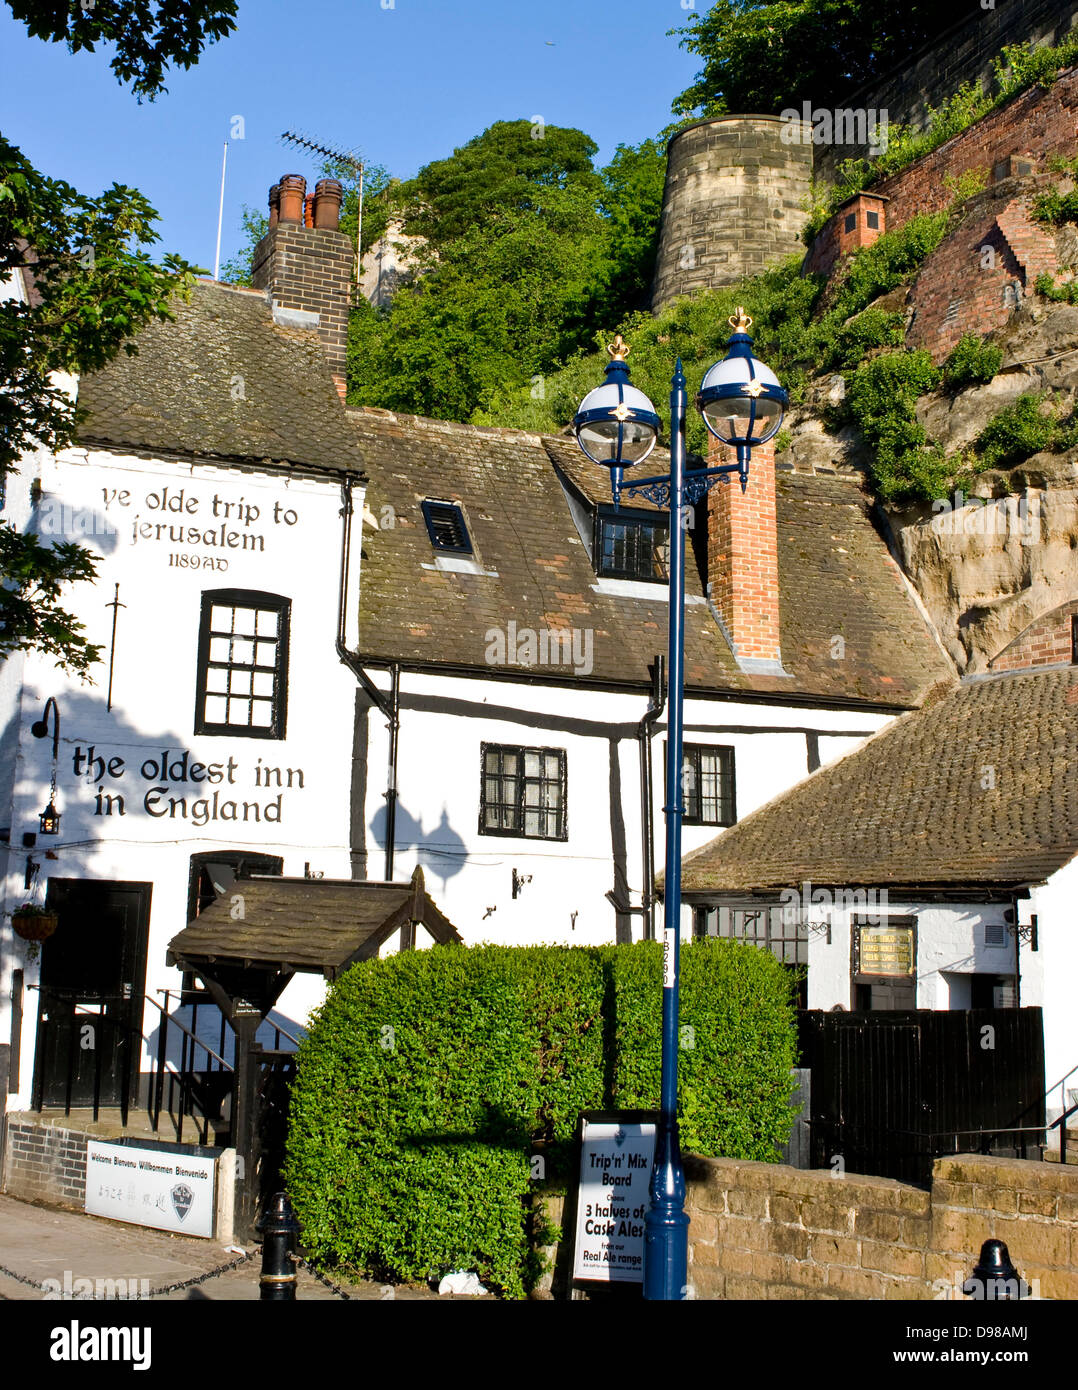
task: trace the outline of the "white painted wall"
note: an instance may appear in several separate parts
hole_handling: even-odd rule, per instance
[[[1033,890],[1028,905],[1023,904],[1023,920],[1028,920],[1027,914],[1036,914],[1039,951],[1033,953],[1029,943],[1022,944],[1023,998],[1028,1003],[1042,1002],[1044,1007],[1046,1084],[1051,1086],[1078,1064],[1078,1011],[1075,1006],[1075,985],[1078,980],[1078,857],[1049,878],[1046,884]],[[1078,1074],[1067,1082],[1068,1089],[1078,1089]]]
[[[62,817],[59,837],[40,837],[32,855],[42,866],[32,900],[43,903],[49,877],[110,879],[153,883],[145,992],[179,987],[180,973],[164,965],[167,943],[186,923],[190,856],[208,851],[245,849],[283,856],[285,874],[350,877],[348,838],[355,680],[336,655],[341,524],[340,483],[74,449],[40,462],[43,496],[33,517],[34,528],[81,542],[101,557],[97,581],[70,588],[67,604],[84,622],[88,639],[105,647],[91,686],[79,683],[36,654],[26,659],[21,686],[13,791],[0,816],[13,842],[3,886],[5,915],[25,900],[23,833],[39,831],[38,816],[48,799],[52,738],[37,740],[29,732],[49,696],[56,698],[61,718],[57,803]],[[285,739],[193,735],[201,592],[219,587],[258,590],[291,598],[288,711]],[[0,1037],[7,1034],[10,969],[21,965],[31,986],[39,972],[5,916],[3,926],[4,985],[0,987]],[[20,1092],[8,1098],[9,1109],[30,1103],[37,995],[26,995]],[[321,980],[305,978],[293,985],[281,1001],[280,1014],[299,1023],[322,994]],[[111,711],[106,709],[114,584],[120,584]],[[351,560],[353,587],[359,581],[360,531],[355,528]],[[189,528],[212,532],[224,547],[193,538]],[[148,1008],[144,1032],[153,1037],[155,1013]],[[181,542],[171,539],[169,525],[184,527]],[[266,768],[282,769],[280,788]],[[91,747],[96,764],[86,772]]]
[[[1014,975],[1015,960],[1013,933],[1007,932],[1005,947],[988,946],[985,941],[985,924],[1003,924],[1005,904],[947,904],[901,901],[879,890],[875,908],[866,906],[859,909],[838,906],[814,910],[813,919],[831,920],[831,941],[828,945],[825,932],[811,932],[809,942],[808,1002],[811,1009],[851,1008],[851,916],[872,912],[880,916],[915,917],[917,929],[916,1008],[928,1009],[969,1008],[969,987],[963,988],[963,978],[976,973]],[[1023,981],[1023,1003],[1040,1004],[1040,997],[1033,997]]]
[[[402,678],[395,877],[402,880],[420,862],[432,896],[468,942],[598,944],[614,941],[615,911],[604,895],[615,887],[615,853],[618,846],[632,906],[640,906],[643,885],[639,753],[635,730],[648,705],[643,695],[405,672]],[[686,704],[686,742],[732,746],[735,753],[736,799],[739,818],[804,778],[808,771],[806,729],[821,735],[821,747],[844,750],[888,721],[879,714],[691,698]],[[485,743],[564,749],[567,755],[567,840],[563,842],[488,835],[479,832],[481,744]],[[384,875],[385,801],[388,740],[385,717],[370,710],[365,811],[369,878]],[[652,740],[656,870],[664,864],[664,720]],[[686,826],[683,839],[685,853],[715,838],[716,826]],[[512,871],[531,878],[515,901],[512,896]],[[612,790],[620,785],[620,816],[611,816]],[[642,918],[632,916],[633,938],[641,937]],[[377,685],[388,691],[385,673],[370,672]]]

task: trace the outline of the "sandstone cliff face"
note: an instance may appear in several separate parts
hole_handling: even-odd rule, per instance
[[[1078,450],[1039,453],[1016,468],[979,474],[966,497],[955,495],[906,509],[888,508],[879,518],[959,673],[985,671],[988,661],[1042,613],[1078,595]],[[1003,369],[990,384],[951,395],[937,393],[919,402],[918,415],[930,438],[952,453],[970,445],[993,416],[1024,392],[1049,392],[1063,417],[1078,405],[1078,307],[1028,300],[992,339],[1004,349]],[[829,434],[821,417],[826,406],[840,400],[845,388],[840,375],[815,382],[805,404],[790,413],[791,444],[778,463],[807,471],[860,471],[865,461],[856,431]]]

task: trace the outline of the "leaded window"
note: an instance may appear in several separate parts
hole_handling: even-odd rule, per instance
[[[664,583],[668,583],[668,528],[665,520],[648,517],[634,517],[620,513],[615,516],[599,514],[596,556],[597,573],[601,576]]]
[[[682,782],[684,813],[683,824],[728,826],[736,822],[734,767],[734,751],[730,747],[693,745],[683,747]]]
[[[200,734],[225,734],[266,738],[284,738],[286,724],[288,649],[290,600],[274,595],[240,590],[221,590],[204,593],[200,633],[195,733]]]
[[[737,904],[716,906],[698,906],[694,911],[694,934],[697,938],[714,937],[739,941],[769,951],[780,961],[789,966],[807,966],[809,924],[803,913],[780,904]]]
[[[479,831],[484,834],[521,836],[519,837],[566,840],[566,755],[563,750],[482,744],[482,788]]]

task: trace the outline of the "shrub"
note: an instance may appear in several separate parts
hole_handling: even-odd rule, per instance
[[[845,319],[859,312],[877,298],[911,279],[926,258],[939,244],[945,234],[949,218],[947,211],[917,215],[895,230],[886,232],[873,243],[852,257],[847,271],[838,288],[833,307],[836,316]]]
[[[714,938],[682,950],[680,1030],[679,1112],[682,1147],[693,1153],[775,1161],[775,1147],[790,1137],[790,1068],[795,1065],[794,1011],[790,993],[792,977],[769,952]],[[612,977],[615,1009],[615,1104],[622,1109],[658,1107],[661,1069],[660,1011],[662,948],[657,942],[630,948],[607,948],[605,954]]]
[[[993,417],[973,443],[979,459],[979,469],[1010,467],[1054,445],[1060,434],[1056,417],[1042,409],[1045,398],[1044,393],[1029,392],[1023,394]]]
[[[942,368],[944,385],[949,391],[956,392],[969,385],[989,383],[999,371],[1002,365],[1003,355],[1001,348],[984,343],[975,333],[967,333],[962,337],[944,362]]]
[[[845,414],[856,423],[872,453],[868,473],[876,493],[884,502],[938,497],[949,476],[940,450],[927,448],[927,437],[914,412],[918,398],[937,388],[941,375],[926,351],[920,350],[885,354],[862,364],[852,376],[844,403]]]
[[[656,943],[604,948],[451,947],[407,953],[354,966],[334,984],[301,1047],[293,1090],[285,1177],[311,1258],[385,1278],[426,1279],[459,1268],[476,1270],[486,1284],[510,1297],[520,1297],[538,1275],[528,1228],[532,1173],[529,1154],[539,1145],[552,1183],[568,1181],[580,1110],[658,1106],[661,950]],[[724,941],[686,946],[683,958],[682,1033],[680,1096],[683,1144],[696,1152],[772,1160],[791,1123],[789,1070],[796,1056],[790,977],[770,955],[750,946]]]
[[[857,159],[842,161],[837,167],[835,185],[825,196],[814,188],[809,221],[801,235],[808,246],[829,219],[849,197],[894,174],[934,150],[1034,84],[1049,88],[1062,70],[1078,62],[1078,31],[1073,31],[1058,46],[1048,47],[1018,44],[1005,47],[995,63],[992,92],[984,92],[978,82],[968,82],[936,108],[929,107],[923,131],[897,125],[889,127],[887,149],[875,160]],[[985,175],[978,170],[976,180],[968,174],[954,186],[955,201],[961,201],[984,186]]]
[[[1035,283],[1035,290],[1053,302],[1061,302],[1073,305],[1078,303],[1078,281],[1071,281],[1057,285],[1052,276],[1046,272],[1039,275]]]
[[[1052,189],[1036,197],[1033,202],[1031,214],[1033,219],[1047,225],[1060,225],[1067,222],[1078,222],[1078,188],[1064,195],[1057,189]]]
[[[881,347],[900,347],[904,340],[904,315],[896,312],[887,312],[878,308],[867,308],[837,330],[829,365],[853,369],[862,361],[868,351]]]

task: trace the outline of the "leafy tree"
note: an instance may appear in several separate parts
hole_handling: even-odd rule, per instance
[[[187,69],[196,64],[205,46],[233,32],[238,0],[7,0],[15,18],[25,24],[29,34],[47,41],[65,43],[72,54],[81,50],[93,51],[99,41],[115,45],[115,54],[110,64],[120,83],[130,82],[137,99],[153,98],[164,89],[165,72],[170,63]]]
[[[931,0],[911,0],[900,6],[879,5],[871,0],[717,0],[705,14],[694,16],[687,26],[670,32],[681,34],[681,46],[702,58],[704,65],[694,84],[676,98],[672,106],[675,113],[712,116],[730,112],[776,113],[806,100],[822,105],[894,67],[955,21],[951,10]]]
[[[82,373],[100,369],[122,349],[131,354],[138,350],[131,339],[148,321],[170,318],[169,301],[177,289],[183,289],[196,268],[172,253],[156,266],[142,247],[156,241],[154,208],[136,190],[115,184],[95,200],[39,173],[17,148],[0,136],[0,284],[10,280],[17,269],[31,278],[29,303],[12,297],[0,300],[0,477],[6,478],[23,454],[41,447],[56,451],[73,443],[80,415],[55,373]],[[75,545],[42,546],[35,536],[21,536],[5,521],[0,526],[0,659],[13,651],[34,648],[56,655],[62,667],[84,674],[98,654],[80,635],[80,623],[56,604],[63,583],[93,577],[93,557]]]
[[[612,160],[601,173],[600,211],[606,220],[606,287],[604,309],[610,323],[616,322],[626,314],[645,306],[649,300],[660,227],[666,168],[665,146],[656,140],[646,140],[638,146],[619,145]]]
[[[241,224],[244,240],[239,250],[221,265],[220,277],[223,282],[234,285],[250,287],[252,283],[254,249],[268,230],[268,215],[244,203],[241,214]]]
[[[436,417],[468,420],[485,411],[507,390],[543,392],[542,376],[591,342],[594,335],[647,303],[661,208],[665,162],[659,142],[619,148],[607,169],[597,172],[591,162],[597,147],[582,131],[520,121],[499,123],[404,184],[389,188],[386,199],[408,234],[423,236],[426,244],[418,254],[420,274],[380,312],[361,304],[353,318],[349,356],[351,400]]]
[[[575,346],[594,313],[594,293],[601,280],[602,222],[590,199],[579,189],[548,194],[544,211],[506,210],[442,247],[441,253],[427,252],[424,272],[415,284],[401,288],[385,312],[361,305],[353,319],[349,350],[350,394],[363,403],[442,418],[466,420],[506,382],[524,384],[557,364]]]
[[[448,157],[425,166],[414,179],[400,186],[398,197],[407,209],[405,227],[407,234],[425,236],[436,248],[507,212],[543,212],[562,193],[577,187],[597,202],[603,185],[591,162],[598,146],[580,130],[519,120],[496,123]]]

